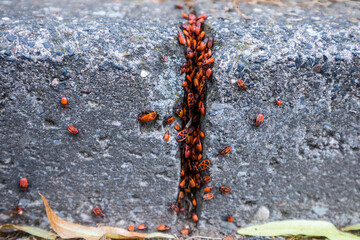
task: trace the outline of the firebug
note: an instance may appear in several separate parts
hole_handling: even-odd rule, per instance
[[[22,191],[26,191],[28,186],[28,182],[27,178],[23,177],[25,178],[21,178],[20,181],[19,186],[20,184],[20,190]]]
[[[76,135],[77,134],[79,133],[78,129],[77,129],[73,126],[69,126],[68,129],[69,132]]]
[[[256,119],[256,127],[258,127],[263,123],[264,117],[262,114],[259,114]]]
[[[93,211],[95,215],[96,215],[102,218],[104,217],[104,215],[102,211],[99,207],[94,207]]]

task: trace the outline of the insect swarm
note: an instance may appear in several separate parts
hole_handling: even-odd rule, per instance
[[[180,146],[181,168],[178,199],[175,204],[177,207],[172,206],[173,211],[177,213],[177,209],[186,209],[189,211],[183,211],[191,214],[190,216],[195,223],[200,219],[195,212],[198,205],[195,196],[201,185],[206,183],[211,180],[210,176],[205,176],[206,172],[210,165],[210,159],[203,159],[203,139],[205,135],[201,130],[201,117],[206,115],[206,95],[207,83],[213,75],[212,64],[216,61],[212,57],[212,53],[211,49],[215,40],[206,36],[204,29],[204,22],[207,17],[205,13],[197,16],[191,13],[189,14],[182,13],[182,17],[188,20],[187,24],[181,24],[180,31],[176,34],[180,45],[184,45],[183,49],[186,61],[180,66],[180,74],[184,74],[184,79],[179,82],[182,86],[184,90],[183,101],[182,105],[175,109],[175,114],[182,120],[182,125],[175,129],[179,131],[175,137]]]

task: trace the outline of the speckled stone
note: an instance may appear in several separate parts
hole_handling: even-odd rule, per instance
[[[360,178],[359,163],[360,110],[358,86],[360,82],[359,59],[360,47],[355,38],[350,36],[360,36],[360,21],[356,19],[360,12],[352,3],[334,4],[326,8],[317,6],[284,8],[267,5],[250,6],[245,3],[238,4],[242,12],[253,19],[247,22],[239,16],[236,11],[223,11],[232,8],[232,2],[198,2],[197,12],[208,14],[207,24],[215,40],[213,51],[215,62],[213,69],[213,80],[208,85],[207,105],[208,113],[205,119],[205,138],[203,155],[211,160],[212,165],[207,172],[212,176],[212,181],[208,186],[226,185],[232,189],[231,194],[223,195],[215,191],[215,198],[202,204],[200,219],[206,219],[209,227],[215,225],[221,228],[221,221],[226,214],[232,214],[240,225],[256,224],[259,220],[252,218],[261,206],[266,206],[271,213],[266,221],[290,219],[324,219],[330,221],[339,227],[360,222],[359,208],[360,198],[359,186],[355,181]],[[264,122],[259,128],[255,127],[255,118],[260,113],[264,114]],[[236,84],[237,79],[242,79],[248,87],[246,91],[240,90]],[[232,148],[231,154],[220,157],[218,152],[228,146]],[[214,111],[213,106],[230,106]],[[281,106],[276,105],[275,98],[283,101]]]

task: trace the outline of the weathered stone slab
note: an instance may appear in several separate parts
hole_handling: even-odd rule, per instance
[[[40,2],[38,6],[10,3],[2,8],[9,11],[2,12],[0,45],[1,49],[1,137],[1,215],[0,224],[8,223],[26,224],[49,227],[38,192],[46,196],[54,210],[66,219],[85,224],[102,223],[126,228],[130,224],[138,224],[146,222],[153,232],[158,224],[174,225],[177,217],[168,209],[177,196],[180,167],[178,143],[174,139],[176,130],[171,126],[163,126],[162,121],[165,116],[172,113],[172,108],[179,103],[183,92],[178,69],[183,55],[175,37],[180,15],[171,3],[93,3],[89,5],[80,3],[58,3]],[[140,124],[137,119],[138,114],[146,110],[154,110],[160,115],[155,122]],[[19,176],[26,176],[30,182],[29,192],[22,193],[18,188]],[[9,214],[19,203],[26,213],[20,217],[10,218]],[[102,207],[106,217],[102,220],[91,214],[94,206]],[[80,130],[78,135],[73,135],[66,130],[70,124]],[[167,129],[171,131],[171,141],[165,142],[162,137]],[[69,103],[65,109],[60,104],[61,96],[67,96]],[[176,18],[161,12],[177,13]],[[161,59],[166,54],[168,61]],[[18,12],[24,13],[17,17]]]
[[[359,123],[360,49],[358,9],[350,10],[351,6],[339,4],[325,8],[311,6],[307,8],[282,8],[266,5],[249,6],[244,4],[239,6],[245,15],[252,17],[252,21],[245,21],[231,7],[231,3],[218,2],[213,4],[199,3],[198,13],[208,13],[207,23],[215,39],[214,56],[216,60],[213,70],[214,79],[208,89],[208,112],[205,125],[206,132],[205,155],[211,159],[213,164],[209,171],[213,181],[210,185],[217,187],[223,185],[232,188],[231,194],[223,195],[216,189],[214,200],[202,203],[200,229],[207,229],[214,226],[218,229],[224,229],[223,223],[227,214],[232,214],[235,220],[235,225],[226,225],[228,229],[264,221],[291,219],[326,219],[339,226],[360,222],[359,210],[360,205],[359,140],[360,132]],[[255,119],[259,113],[264,114],[264,123],[259,127],[255,127]],[[220,156],[218,152],[228,146],[232,147],[232,153],[226,156]],[[246,91],[240,90],[236,83],[237,79],[242,79],[248,87]],[[276,99],[282,99],[282,106],[275,105]],[[334,14],[335,9],[340,11]]]
[[[179,70],[185,56],[176,39],[179,24],[185,22],[172,2],[153,3],[125,2],[51,2],[39,1],[35,3],[2,1],[0,5],[0,84],[1,88],[0,109],[0,159],[1,163],[0,188],[0,224],[8,223],[25,224],[49,228],[38,192],[46,196],[54,210],[65,219],[88,225],[107,224],[126,228],[130,224],[147,223],[153,232],[158,224],[170,224],[174,235],[187,224],[197,233],[215,236],[231,234],[237,227],[264,221],[298,218],[327,219],[340,226],[360,221],[359,126],[359,61],[360,51],[359,10],[348,4],[339,4],[328,7],[282,8],[265,5],[239,5],[241,10],[254,19],[245,23],[232,8],[232,3],[216,2],[197,2],[194,7],[198,13],[207,13],[209,17],[206,22],[208,34],[215,37],[213,52],[215,60],[213,80],[208,85],[208,106],[204,126],[206,135],[205,154],[213,162],[209,172],[213,179],[211,186],[227,185],[233,190],[229,195],[222,195],[216,188],[214,200],[199,204],[200,221],[196,226],[182,215],[178,218],[168,208],[177,197],[180,167],[179,150],[173,126],[163,126],[162,121],[165,116],[172,113],[172,108],[181,104],[183,92]],[[156,110],[160,115],[156,122],[141,124],[137,121],[138,114],[146,110]],[[18,190],[19,176],[28,176],[30,183],[29,191],[24,193]],[[93,206],[103,207],[106,216],[103,220],[91,215]],[[20,204],[26,213],[22,216],[10,217],[10,212]],[[260,112],[265,116],[263,126],[256,128],[253,121]],[[239,90],[235,82],[241,77],[249,88],[245,91]],[[79,128],[79,136],[71,135],[67,130],[69,124]],[[233,150],[228,156],[219,156],[219,151],[230,145]],[[69,97],[69,106],[65,109],[59,104],[62,96]],[[169,142],[163,142],[163,134],[170,129],[171,137]],[[234,224],[224,221],[227,214],[234,215]],[[274,102],[279,97],[284,103],[278,107]],[[164,54],[168,61],[161,59]]]

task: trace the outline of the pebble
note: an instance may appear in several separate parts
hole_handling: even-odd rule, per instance
[[[24,207],[26,207],[29,203],[30,201],[27,199],[21,199],[20,198],[19,203],[18,205]]]
[[[264,221],[268,219],[270,215],[270,212],[268,208],[264,206],[261,206],[257,211],[254,216],[253,219],[257,221]]]
[[[237,70],[238,72],[242,72],[244,69],[244,64],[241,62],[239,62],[237,68]]]
[[[43,46],[47,49],[51,46],[50,42],[45,42],[44,41]]]
[[[51,83],[52,86],[56,87],[59,83],[59,79],[58,78],[54,78]]]
[[[211,110],[214,111],[224,110],[225,109],[230,110],[234,110],[234,107],[232,105],[219,103],[213,103],[211,107]]]
[[[324,216],[327,212],[328,210],[328,208],[324,207],[317,206],[313,206],[312,209],[313,212],[320,217]]]
[[[145,70],[141,70],[140,76],[143,78],[147,77],[149,74],[149,72]]]
[[[233,230],[237,228],[235,224],[232,222],[221,221],[220,226],[222,227],[220,228],[231,230]]]
[[[320,64],[318,64],[314,66],[313,71],[317,73],[320,73],[321,71],[321,69],[322,65]]]
[[[8,41],[12,42],[16,40],[16,36],[12,35],[11,35],[7,37]]]

